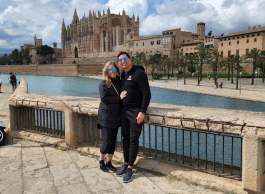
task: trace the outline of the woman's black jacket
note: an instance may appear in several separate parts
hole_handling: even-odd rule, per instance
[[[107,85],[105,80],[102,81],[99,86],[99,90],[101,101],[99,106],[98,115],[98,129],[101,126],[108,128],[116,128],[120,127],[121,123],[121,101],[120,97],[117,93],[117,92],[120,94],[121,93],[120,82],[120,77],[115,78],[117,79],[110,78],[117,91],[116,92],[112,85],[110,88],[107,88]]]

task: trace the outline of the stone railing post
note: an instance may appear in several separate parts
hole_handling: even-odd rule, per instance
[[[259,134],[257,128],[255,127],[246,127],[245,131],[247,131],[243,137],[243,155],[242,162],[243,166],[242,173],[242,183],[243,189],[257,193],[261,193],[264,189],[265,183],[265,149],[265,141],[261,140],[264,135]]]

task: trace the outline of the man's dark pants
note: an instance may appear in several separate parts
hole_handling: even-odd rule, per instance
[[[125,163],[129,163],[130,166],[134,166],[133,165],[136,159],[138,153],[139,143],[139,138],[141,134],[142,126],[142,122],[139,126],[137,123],[136,117],[138,116],[139,112],[140,111],[136,109],[132,109],[126,110],[123,106],[121,114],[121,123],[122,129],[123,143],[124,157]]]

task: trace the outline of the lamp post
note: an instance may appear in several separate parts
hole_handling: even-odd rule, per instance
[[[242,72],[240,72],[240,90],[239,94],[241,94],[241,78]]]
[[[257,82],[256,84],[257,80],[257,72],[255,72],[255,76],[256,74],[255,79],[256,77],[255,82],[255,88],[256,86]]]
[[[208,79],[208,67],[207,70],[207,78],[205,79]]]
[[[179,72],[177,70],[177,78],[179,75],[178,74]],[[177,88],[178,86],[178,78],[177,80]]]

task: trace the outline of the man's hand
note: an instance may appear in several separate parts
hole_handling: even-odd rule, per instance
[[[136,119],[137,121],[137,123],[138,125],[143,122],[145,115],[144,113],[140,112],[139,113]]]
[[[122,91],[120,95],[121,100],[124,100],[122,99],[126,97],[127,91]]]

